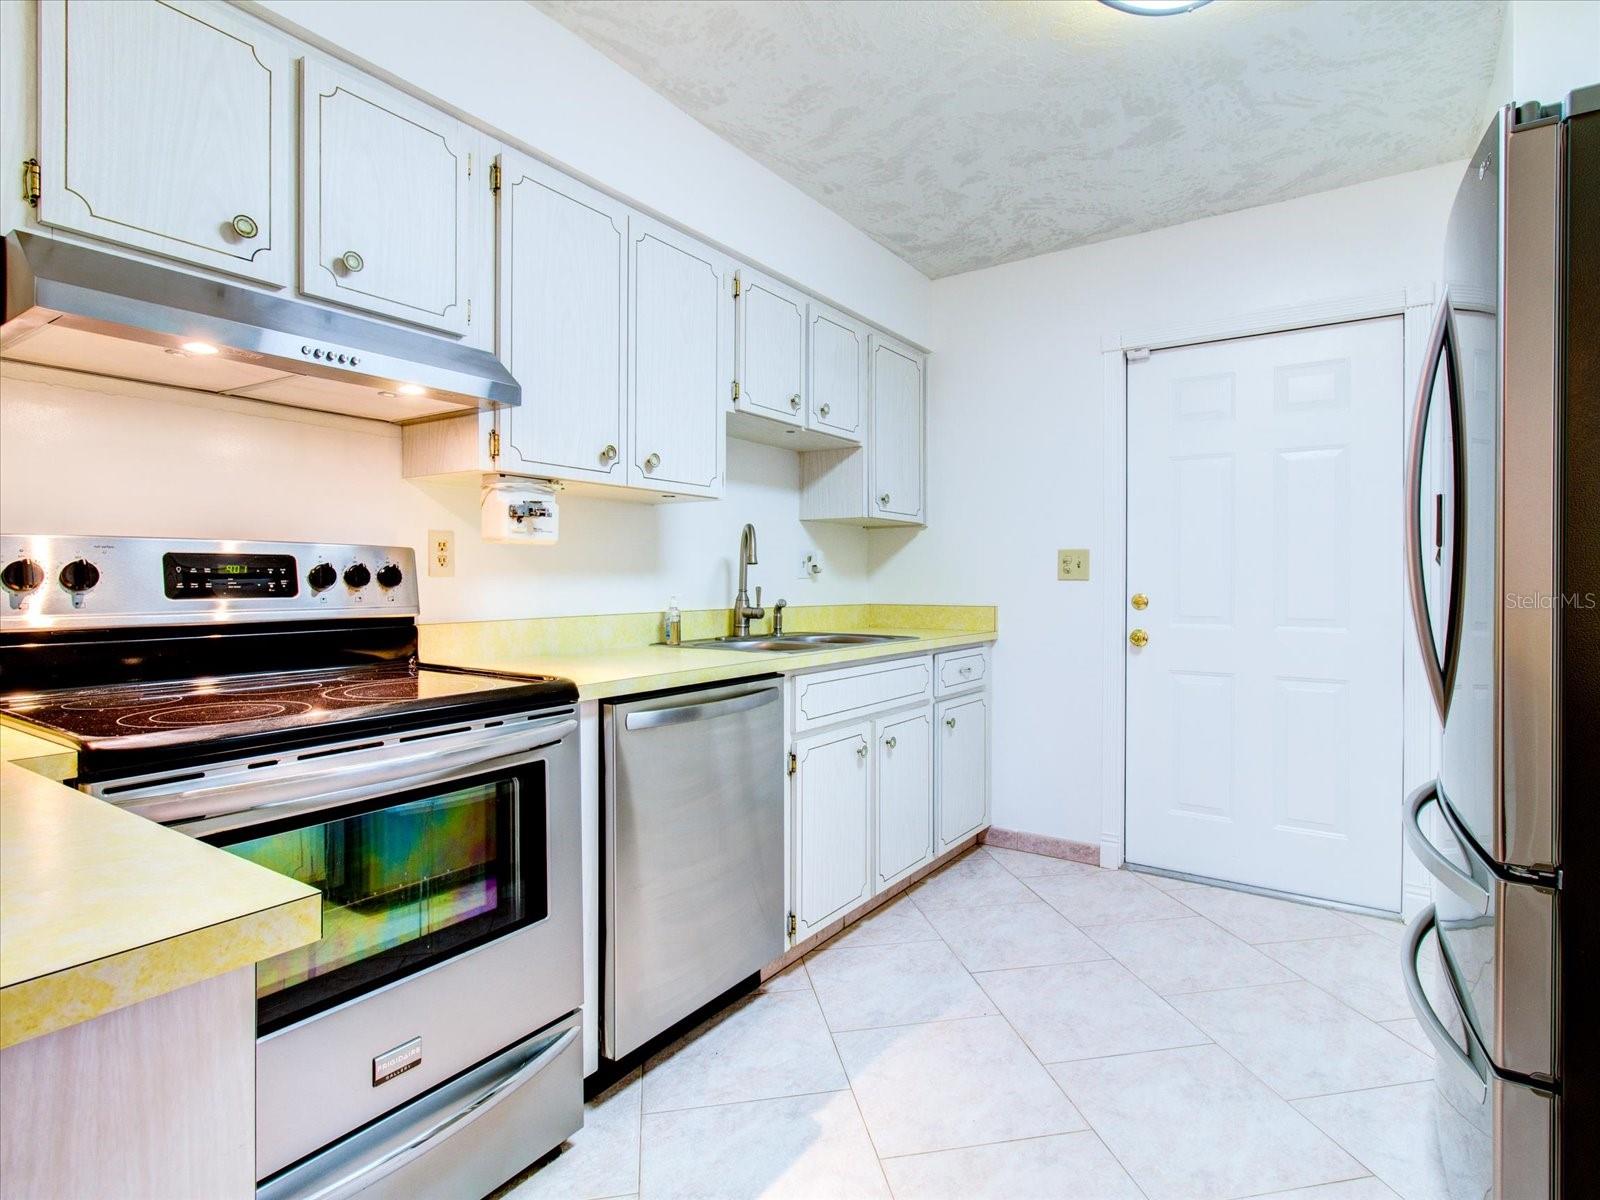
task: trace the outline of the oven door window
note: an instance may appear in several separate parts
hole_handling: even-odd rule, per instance
[[[452,782],[444,788],[396,796],[237,831],[214,843],[236,855],[320,889],[323,903],[321,940],[261,962],[257,968],[258,1029],[263,1034],[411,974],[544,917],[547,911],[544,765],[536,763],[518,771]]]

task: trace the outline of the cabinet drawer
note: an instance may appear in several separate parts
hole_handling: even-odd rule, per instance
[[[986,648],[979,647],[945,652],[934,657],[937,694],[942,696],[982,685],[986,681],[988,673],[989,653]]]
[[[931,657],[923,656],[918,658],[893,660],[797,677],[794,686],[794,730],[799,732],[895,706],[907,705],[931,697],[933,672]]]

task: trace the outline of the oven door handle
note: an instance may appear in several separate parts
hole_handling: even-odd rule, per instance
[[[415,742],[413,752],[386,758],[363,759],[360,752],[331,758],[323,768],[279,777],[244,772],[220,783],[118,802],[119,807],[201,838],[235,829],[433,785],[467,774],[487,773],[524,760],[539,750],[556,744],[577,730],[577,722],[571,718],[552,724],[534,725],[511,734],[499,729],[490,740],[479,735],[450,747],[443,738]],[[335,780],[356,776],[360,780],[341,787],[331,787]]]
[[[451,1136],[460,1132],[535,1078],[564,1052],[578,1036],[579,1030],[572,1027],[551,1040],[543,1041],[532,1055],[510,1073],[502,1077],[400,1145],[333,1178],[314,1190],[293,1193],[295,1200],[345,1200],[404,1167]],[[273,1189],[269,1183],[258,1195],[270,1195]]]

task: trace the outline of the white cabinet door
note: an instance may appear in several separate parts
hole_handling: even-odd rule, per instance
[[[862,722],[796,741],[792,747],[795,757],[794,796],[794,908],[797,940],[838,917],[873,894],[870,857],[870,746],[874,731],[870,722]]]
[[[301,287],[304,293],[377,314],[456,334],[465,333],[468,323],[467,262],[480,249],[470,243],[469,190],[473,136],[457,121],[372,80],[309,61],[302,62]]]
[[[807,301],[802,294],[744,267],[738,273],[736,370],[737,390],[736,408],[799,426],[805,420],[805,344]]]
[[[923,356],[881,336],[873,336],[871,349],[872,423],[869,451],[871,464],[868,511],[875,518],[921,524],[923,517]]]
[[[180,3],[41,0],[39,11],[40,222],[280,287],[289,281],[293,234],[288,201],[294,140],[291,124],[292,61],[285,45],[223,6]]]
[[[877,775],[876,788],[877,833],[875,891],[880,891],[929,861],[932,856],[933,826],[933,783],[931,711],[927,708],[875,721]]]
[[[626,483],[627,241],[628,208],[542,164],[510,152],[501,154],[498,229],[498,354],[522,387],[522,405],[504,411],[500,470],[600,482]]]
[[[938,851],[942,852],[983,826],[987,820],[989,785],[989,734],[987,697],[980,695],[945,702],[935,709],[938,728],[936,748],[938,828]]]
[[[720,496],[723,479],[723,402],[731,384],[732,298],[724,257],[690,237],[638,214],[630,215],[630,413],[629,482],[635,486],[703,496]]]
[[[858,442],[861,438],[867,388],[867,329],[858,322],[820,303],[812,302],[809,307],[809,371],[808,422],[813,428]]]

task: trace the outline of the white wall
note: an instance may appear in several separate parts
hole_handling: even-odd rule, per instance
[[[419,90],[523,147],[756,263],[915,343],[928,345],[928,281],[913,267],[728,143],[524,0],[461,0],[451,3],[417,3],[404,0],[267,0],[244,6],[339,54]]]
[[[783,596],[793,603],[848,603],[868,600],[865,532],[801,525],[798,515],[798,462],[793,452],[736,441],[729,442],[727,494],[722,501],[652,505],[570,498],[561,500],[562,538],[554,547],[507,546],[480,541],[476,488],[417,486],[401,479],[399,427],[339,417],[301,414],[280,406],[105,380],[8,362],[0,373],[0,523],[7,531],[376,542],[422,548],[429,529],[454,529],[458,560],[454,578],[420,579],[423,613],[429,621],[660,610],[674,594],[685,608],[727,607],[733,596],[739,530],[746,520],[757,524],[762,562],[750,572],[770,601]],[[825,572],[814,582],[799,579],[801,557],[820,552]]]
[[[1496,98],[1495,103],[1535,100],[1550,103],[1560,101],[1573,89],[1600,83],[1600,0],[1514,0],[1508,5],[1505,40],[1509,48],[1507,67],[1497,74],[1497,84],[1507,92]]]
[[[1099,844],[1104,638],[1121,636],[1103,625],[1104,561],[1093,561],[1089,583],[1056,582],[1056,549],[1102,546],[1102,337],[1179,327],[1201,320],[1428,284],[1438,276],[1445,219],[1462,167],[1448,165],[940,280],[933,285],[933,337],[940,350],[929,369],[928,530],[872,532],[872,598],[883,602],[922,600],[1000,604],[1001,635],[995,652],[994,824]]]

